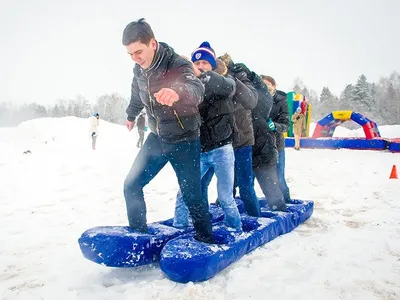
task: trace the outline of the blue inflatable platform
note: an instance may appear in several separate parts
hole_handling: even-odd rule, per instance
[[[268,206],[261,202],[260,205],[265,205],[262,209],[262,217],[258,218],[242,215],[243,233],[237,233],[230,231],[222,221],[213,226],[213,233],[217,244],[208,244],[199,242],[193,238],[193,234],[188,234],[180,236],[169,241],[161,251],[160,266],[169,279],[181,283],[206,281],[211,278],[246,254],[258,247],[272,240],[278,236],[289,232],[305,221],[312,215],[314,203],[311,201],[304,201],[294,200],[288,207],[287,212],[275,212],[269,211]]]
[[[354,138],[301,138],[300,143],[301,148],[327,149],[338,149],[342,148],[346,149],[365,150],[386,150],[388,146],[388,142],[383,139],[376,139]],[[294,147],[294,138],[285,138],[285,147]]]
[[[184,230],[172,227],[173,219],[148,224],[149,232],[145,233],[138,232],[126,226],[105,226],[95,227],[85,231],[81,236],[78,241],[83,256],[89,260],[102,265],[110,267],[134,267],[148,264],[159,261],[160,254],[162,249],[168,241],[176,237],[194,231],[193,226]],[[213,223],[222,222],[225,216],[220,206],[210,204],[209,209]],[[238,207],[240,213],[243,213],[244,209],[243,203],[240,199],[236,199]]]

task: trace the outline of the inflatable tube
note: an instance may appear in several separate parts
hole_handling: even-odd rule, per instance
[[[288,204],[288,208],[287,212],[274,212],[268,211],[268,207],[262,208],[262,217],[259,218],[242,215],[243,233],[236,233],[231,231],[221,222],[214,226],[213,234],[217,244],[207,244],[196,241],[191,234],[180,236],[169,241],[164,247],[161,253],[160,264],[161,269],[169,279],[181,283],[206,281],[211,278],[247,253],[281,235],[290,232],[301,223],[308,219],[312,215],[313,209],[313,201],[307,201],[305,202],[299,201],[292,204]]]
[[[81,251],[84,257],[89,260],[102,265],[110,267],[134,267],[148,264],[159,261],[161,250],[168,241],[180,235],[194,231],[192,225],[185,230],[172,227],[173,219],[169,219],[164,221],[156,222],[149,224],[149,233],[144,233],[138,232],[127,226],[105,226],[95,227],[85,231],[81,236],[78,241]],[[209,210],[211,217],[212,223],[223,221],[224,215],[222,208],[214,204],[209,204]],[[244,203],[239,199],[235,199],[240,213],[244,212]]]
[[[300,141],[300,147],[303,148],[328,149],[338,149],[343,148],[347,149],[364,150],[386,150],[388,145],[387,141],[383,139],[373,139],[349,138],[320,138],[316,139],[312,138],[302,138]],[[294,147],[294,138],[285,138],[285,147]]]
[[[388,145],[388,150],[392,152],[400,152],[400,140],[393,140],[395,141],[390,141]]]

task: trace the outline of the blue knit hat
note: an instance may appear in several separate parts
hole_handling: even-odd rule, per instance
[[[208,61],[211,65],[214,70],[216,67],[216,58],[214,50],[211,48],[210,44],[206,41],[205,40],[197,49],[193,51],[191,58],[192,62],[194,62],[200,60],[204,60]]]

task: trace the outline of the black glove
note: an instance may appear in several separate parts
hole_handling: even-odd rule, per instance
[[[199,69],[199,70],[201,73],[199,77],[200,81],[204,84],[205,84],[210,80],[210,76],[207,71],[205,73],[204,71]]]
[[[96,133],[94,132],[93,131],[91,136],[93,136],[91,137],[95,136]]]
[[[245,64],[241,63],[236,63],[234,66],[233,71],[234,73],[245,72],[247,76],[250,80],[252,80],[254,79],[254,75],[252,71],[250,71],[250,70]]]

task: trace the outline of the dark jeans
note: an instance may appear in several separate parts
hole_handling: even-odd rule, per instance
[[[276,169],[276,165],[272,165],[264,168],[256,168],[253,170],[255,176],[266,199],[271,210],[275,210],[284,211],[286,210],[286,205],[284,201],[282,193],[279,187]]]
[[[144,130],[139,130],[138,129],[139,139],[137,143],[137,147],[140,148],[143,146],[144,136]]]
[[[245,208],[248,214],[252,216],[259,217],[261,216],[259,202],[254,189],[253,173],[252,168],[252,146],[246,146],[237,149],[234,151],[235,155],[235,188],[238,187],[239,191],[240,198],[244,203]]]
[[[287,184],[285,178],[285,149],[279,151],[279,157],[277,165],[277,173],[279,186],[281,191],[283,195],[284,200],[286,203],[290,202],[290,192]]]
[[[196,232],[196,238],[201,241],[210,242],[212,241],[211,221],[209,216],[208,207],[208,203],[202,198],[200,178],[200,143],[199,139],[193,141],[174,144],[164,143],[155,133],[150,133],[135,159],[131,169],[126,178],[124,184],[124,193],[126,204],[129,223],[129,226],[139,231],[147,232],[146,205],[144,200],[143,189],[159,172],[170,161],[178,180],[179,185],[183,195],[183,199],[187,206]]]

